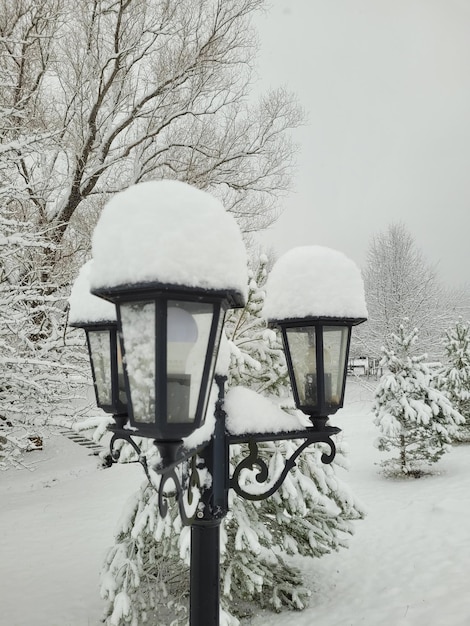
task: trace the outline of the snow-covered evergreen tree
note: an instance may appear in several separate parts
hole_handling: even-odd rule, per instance
[[[383,349],[383,358],[381,364],[386,372],[377,386],[373,408],[375,415],[374,423],[378,426],[380,433],[377,443],[379,450],[388,452],[393,451],[399,455],[387,459],[382,464],[386,474],[419,476],[425,471],[425,467],[437,462],[449,448],[458,426],[463,420],[462,416],[454,409],[450,401],[438,387],[436,368],[426,362],[426,355],[413,356],[413,348],[418,336],[418,330],[408,332],[402,323],[397,334],[392,335],[391,347]]]
[[[440,372],[439,381],[439,386],[448,396],[456,410],[465,418],[465,422],[460,426],[456,435],[456,441],[470,441],[470,323],[459,318],[456,324],[445,332],[444,345],[447,358],[447,363]]]
[[[231,626],[238,624],[238,617],[249,611],[253,602],[278,610],[283,607],[301,609],[306,605],[309,592],[304,586],[300,572],[289,563],[288,555],[317,557],[347,545],[347,537],[353,533],[353,521],[363,517],[363,511],[354,497],[336,475],[335,465],[346,465],[340,444],[335,463],[331,465],[322,464],[320,458],[325,449],[320,445],[306,450],[278,492],[266,501],[246,501],[230,491],[230,509],[221,530],[221,598],[223,613],[222,623]],[[102,593],[108,602],[106,623],[110,626],[141,624],[157,610],[162,624],[183,624],[186,619],[185,603],[188,595],[189,529],[182,528],[176,507],[172,508],[164,521],[158,515],[156,492],[145,483],[122,518],[115,544],[110,550],[103,570]],[[277,396],[286,408],[295,406],[289,396],[287,371],[282,346],[276,334],[268,328],[260,314],[264,298],[263,286],[266,276],[266,258],[262,257],[258,268],[252,273],[246,307],[230,315],[225,325],[230,348],[229,389],[239,384],[270,396]],[[289,456],[298,448],[295,441],[265,443],[260,447],[272,469],[283,467],[282,456]],[[244,456],[243,445],[231,446],[231,463],[233,468]],[[170,617],[164,621],[165,610]]]

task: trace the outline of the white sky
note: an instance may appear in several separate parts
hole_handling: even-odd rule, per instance
[[[430,263],[437,263],[440,276],[454,286],[470,280],[470,254],[468,249],[470,211],[470,3],[465,0],[271,0],[271,9],[257,21],[260,40],[259,67],[261,89],[283,85],[296,93],[309,118],[306,126],[295,133],[295,140],[301,144],[294,192],[283,202],[284,214],[265,238],[280,254],[297,245],[316,244],[338,248],[362,266],[371,237],[393,222],[403,222]]]

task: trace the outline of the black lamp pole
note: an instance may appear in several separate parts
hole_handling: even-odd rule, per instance
[[[203,489],[197,513],[191,524],[190,596],[190,626],[219,626],[220,586],[220,526],[228,510],[228,469],[229,465],[228,452],[228,444],[225,431],[225,417],[222,406],[223,400],[224,379],[219,377],[219,398],[215,413],[216,422],[213,436],[207,446],[201,451],[200,455],[212,477],[212,487]]]

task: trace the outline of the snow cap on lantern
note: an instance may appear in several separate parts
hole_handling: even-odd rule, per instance
[[[91,260],[82,266],[76,279],[73,285],[69,299],[70,312],[69,313],[69,324],[72,326],[80,326],[88,324],[96,324],[106,322],[116,322],[116,316],[115,306],[111,303],[90,293],[90,276],[92,269],[93,261]]]
[[[310,317],[355,318],[367,318],[363,281],[357,265],[341,252],[323,246],[303,246],[291,250],[283,255],[274,265],[269,275],[266,287],[267,294],[263,309],[263,315],[269,320],[277,320]]]
[[[226,212],[220,201],[210,194],[180,181],[170,180],[162,180],[139,183],[115,195],[105,206],[93,235],[93,252],[94,260],[91,282],[92,289],[111,288],[129,284],[161,283],[213,290],[234,290],[246,298],[247,280],[247,261],[245,248],[240,231],[233,217]]]

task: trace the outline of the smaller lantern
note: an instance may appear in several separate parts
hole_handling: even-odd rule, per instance
[[[352,326],[361,323],[364,319],[330,318],[308,318],[281,320],[273,320],[269,323],[281,331],[294,398],[297,407],[312,418],[326,417],[333,414],[343,406],[351,331]]]
[[[70,303],[69,326],[85,329],[97,405],[104,411],[112,414],[118,426],[123,427],[127,420],[127,401],[120,345],[118,338],[115,306],[92,295],[89,290],[89,277],[92,261],[82,267],[71,291]]]
[[[281,331],[294,398],[297,408],[310,416],[312,420],[324,420],[343,406],[351,332],[352,327],[366,320],[367,316],[362,279],[356,265],[341,253],[326,248],[312,246],[293,249],[278,260],[272,270],[267,283],[267,295],[263,311],[271,327],[276,327]]]

